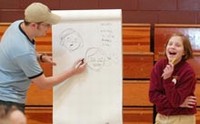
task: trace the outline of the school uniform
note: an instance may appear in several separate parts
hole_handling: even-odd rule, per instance
[[[174,70],[172,75],[171,77],[167,79],[163,79],[162,77],[163,71],[167,64],[168,64],[168,60],[166,59],[162,59],[156,63],[152,70],[151,75],[150,83],[149,96],[151,102],[156,105],[157,116],[156,117],[156,124],[163,124],[165,123],[157,123],[160,122],[166,122],[165,124],[183,124],[189,121],[186,120],[190,120],[190,124],[195,124],[195,120],[196,106],[192,108],[187,108],[179,107],[184,101],[188,96],[194,96],[196,81],[195,73],[191,66],[184,60],[182,60],[177,64],[174,66]]]

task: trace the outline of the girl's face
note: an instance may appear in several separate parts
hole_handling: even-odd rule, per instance
[[[168,59],[168,61],[170,61],[176,58],[176,63],[174,64],[176,64],[181,61],[182,57],[185,53],[184,54],[184,49],[183,42],[180,36],[174,36],[170,38],[166,47],[166,55]]]

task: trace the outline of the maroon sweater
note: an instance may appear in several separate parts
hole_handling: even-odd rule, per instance
[[[169,78],[164,80],[161,76],[163,72],[164,69],[168,63],[167,59],[163,59],[157,62],[152,70],[151,75],[149,93],[149,97],[151,102],[156,105],[156,109],[158,113],[165,115],[188,115],[195,114],[196,112],[196,106],[193,107],[195,108],[185,108],[179,107],[184,101],[187,96],[191,96],[192,95],[194,96],[195,87],[196,83],[196,79],[195,74],[192,68],[187,62],[183,60],[176,65],[175,64],[173,75]],[[173,83],[171,79],[176,78],[176,84]]]

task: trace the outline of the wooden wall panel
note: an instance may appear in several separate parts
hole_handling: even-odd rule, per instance
[[[26,104],[28,106],[38,106],[42,105],[43,106],[47,106],[52,105],[53,101],[53,93],[52,89],[47,90],[43,90],[39,88],[33,84],[31,84],[29,91],[28,89]]]
[[[150,77],[150,73],[152,69],[153,65],[154,58],[153,53],[148,52],[146,53],[139,53],[141,52],[137,53],[135,52],[133,53],[124,53],[123,56],[123,78],[126,79],[149,79]]]
[[[152,1],[146,0],[139,0],[140,9],[143,10],[169,10],[173,11],[171,10],[176,10],[176,0],[169,0],[165,1],[167,0],[162,1],[156,0]],[[156,2],[157,4],[154,3]]]
[[[27,124],[52,124],[53,120],[52,122],[52,107],[26,107],[25,114],[27,118]]]
[[[200,91],[199,93],[200,89],[200,81],[198,81],[196,87],[195,94],[197,98],[197,106],[200,107]]]
[[[122,2],[121,0],[108,0],[110,1],[106,0],[99,0],[98,3],[100,8],[111,9],[122,8],[120,9],[127,10],[135,10],[137,9],[138,1],[136,0],[127,0]]]
[[[11,23],[0,23],[0,41],[1,39],[1,38],[5,31],[8,27],[10,24]]]
[[[153,108],[151,107],[147,108],[143,108],[139,107],[141,108],[137,107],[139,108],[133,107],[124,107],[123,110],[123,124],[153,124]]]
[[[189,60],[188,61],[194,70],[196,75],[197,79],[200,80],[200,54],[198,53],[199,54],[195,54],[194,58]]]
[[[123,13],[123,22],[126,23],[149,23],[153,24],[158,23],[165,23],[194,24],[200,24],[200,17],[198,11],[199,9],[200,11],[199,5],[199,1],[197,0],[162,0],[164,1],[156,0],[151,1],[147,0],[124,0],[126,1],[118,0],[85,0],[87,1],[79,0],[15,0],[11,1],[7,0],[1,0],[0,9],[0,21],[3,22],[11,22],[19,18],[23,17],[23,11],[26,6],[31,3],[34,2],[38,1],[44,3],[50,7],[50,9],[59,10],[70,10],[75,9],[73,10],[88,9],[86,10],[93,9],[122,9]]]
[[[197,108],[196,119],[196,124],[200,124],[200,108]]]
[[[122,27],[123,33],[123,52],[150,52],[150,24],[123,24],[123,29]]]
[[[138,80],[134,80],[128,81],[124,80],[123,83],[123,106],[152,106],[152,103],[149,102],[148,92],[149,90],[149,82],[148,80],[144,81]]]

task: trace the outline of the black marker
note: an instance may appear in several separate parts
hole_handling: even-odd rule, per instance
[[[79,63],[77,64],[75,68],[77,68],[83,64],[84,64],[84,59],[85,58],[81,59]]]
[[[80,65],[84,64],[84,57],[81,61],[81,64]]]

